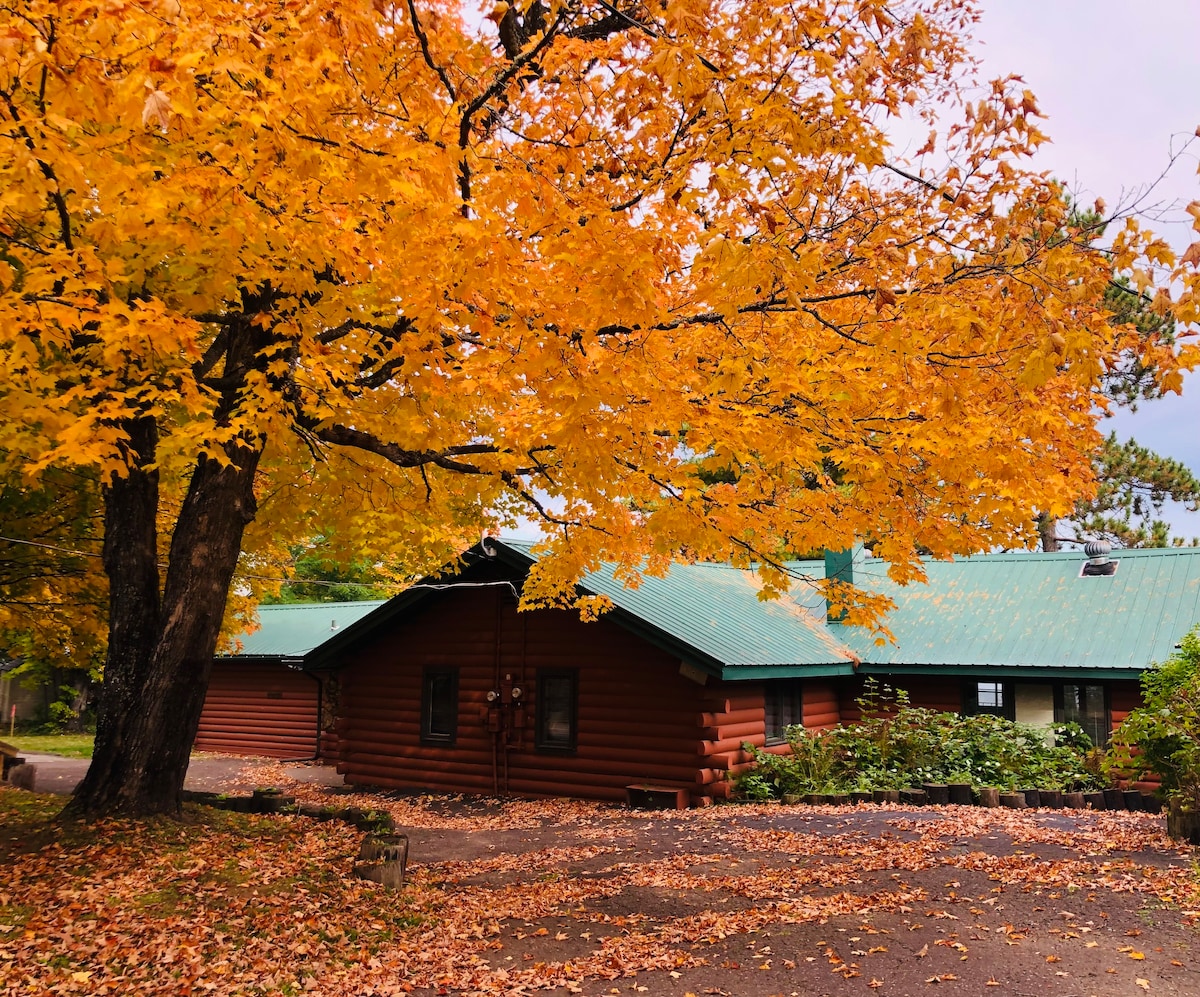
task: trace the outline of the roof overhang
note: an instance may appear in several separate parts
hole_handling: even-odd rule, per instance
[[[1138,681],[1144,669],[1124,667],[1055,666],[973,665],[872,665],[864,662],[858,669],[861,674],[883,677],[901,675],[937,676],[963,678],[1004,678],[1038,680],[1060,680],[1065,679],[1088,680],[1125,680]]]

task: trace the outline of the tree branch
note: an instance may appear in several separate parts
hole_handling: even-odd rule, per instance
[[[414,0],[406,0],[413,28],[415,34],[425,62],[438,76],[446,90],[452,102],[457,102],[457,94],[444,69],[433,60],[429,46],[428,38],[420,22],[415,5]]]

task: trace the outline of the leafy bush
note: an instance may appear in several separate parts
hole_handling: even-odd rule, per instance
[[[1171,657],[1142,674],[1143,706],[1132,711],[1116,731],[1105,762],[1106,770],[1114,775],[1140,777],[1154,772],[1161,778],[1163,791],[1173,803],[1185,810],[1200,810],[1200,629],[1200,624],[1190,630]]]
[[[1020,787],[1088,787],[1095,784],[1095,775],[1088,770],[1087,756],[1092,746],[1082,728],[1075,724],[1057,725],[1050,741],[1045,730],[986,714],[964,716],[911,706],[907,693],[870,680],[858,702],[862,717],[857,724],[841,724],[821,733],[796,726],[785,729],[791,754],[776,754],[746,745],[757,766],[739,780],[739,794],[761,799],[765,791],[777,797],[792,794],[843,792],[870,789],[895,789],[927,783],[969,782],[975,786]]]

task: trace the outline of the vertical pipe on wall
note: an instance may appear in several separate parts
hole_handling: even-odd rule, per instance
[[[498,691],[501,687],[502,659],[502,625],[503,603],[502,587],[498,586],[493,589],[495,594],[494,657],[492,689]],[[505,736],[502,721],[491,734],[492,775],[493,795],[497,796],[501,795],[499,757],[501,745],[501,739]],[[507,784],[503,789],[507,793]]]

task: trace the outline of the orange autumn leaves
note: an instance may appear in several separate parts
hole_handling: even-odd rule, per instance
[[[266,992],[397,994],[427,989],[475,995],[629,991],[702,993],[718,983],[729,993],[764,992],[757,978],[797,980],[811,967],[825,988],[878,980],[888,988],[1000,977],[1010,987],[1037,969],[1053,984],[1067,971],[1079,986],[1087,969],[1102,967],[1118,980],[1153,979],[1187,989],[1198,972],[1185,952],[1189,931],[1176,907],[1196,889],[1190,865],[1161,834],[1161,820],[1144,814],[1061,814],[940,808],[913,815],[875,807],[810,809],[763,805],[651,814],[577,801],[517,801],[337,794],[336,802],[389,810],[418,850],[405,890],[384,891],[350,876],[361,835],[345,824],[282,816],[254,818],[197,809],[186,823],[53,824],[51,800],[33,804],[15,791],[0,793],[5,884],[0,891],[0,992],[256,994]],[[314,802],[332,802],[317,786],[294,789]],[[260,770],[249,784],[278,773]],[[1136,913],[1160,918],[1153,928]],[[1137,928],[1116,927],[1123,915]]]
[[[967,52],[972,3],[681,0],[628,10],[582,1],[508,5],[483,21],[454,2],[342,5],[23,0],[0,6],[0,93],[9,123],[0,138],[0,444],[28,475],[54,465],[123,473],[130,415],[155,417],[164,494],[176,496],[202,454],[221,460],[230,439],[261,445],[260,518],[246,539],[254,575],[319,526],[365,557],[398,557],[414,571],[446,559],[464,539],[531,513],[570,530],[572,549],[541,563],[525,595],[532,602],[571,598],[570,581],[602,557],[634,567],[678,555],[759,560],[785,550],[840,549],[866,536],[907,576],[919,550],[946,555],[1029,541],[1034,510],[1063,514],[1089,485],[1099,378],[1120,354],[1136,351],[1174,388],[1193,353],[1109,324],[1100,299],[1115,266],[1186,323],[1195,319],[1194,253],[1180,259],[1130,221],[1102,254],[1088,232],[1073,232],[1060,189],[1027,169],[1023,157],[1043,140],[1033,96],[1014,80],[979,86]],[[931,126],[927,167],[899,160],[886,135],[892,115],[922,113],[950,107],[957,124]],[[240,327],[269,333],[244,374],[210,366]],[[387,454],[424,455],[419,466],[390,464]],[[387,447],[356,451],[366,437]]]

